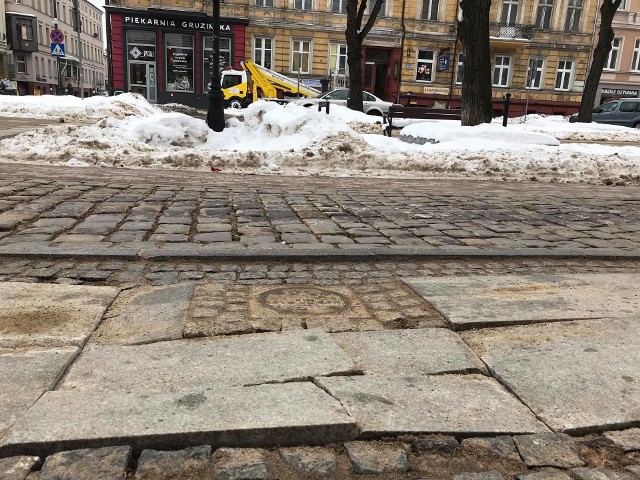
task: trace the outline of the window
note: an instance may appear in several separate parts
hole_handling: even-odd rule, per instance
[[[438,19],[439,0],[424,0],[423,2],[422,19],[424,20],[437,21]]]
[[[27,70],[26,55],[22,54],[16,54],[16,72],[20,74],[28,74]]]
[[[165,37],[166,47],[166,71],[167,78],[166,91],[194,92],[194,65],[193,61],[194,45],[194,39],[193,35],[171,33],[167,33]]]
[[[579,31],[580,24],[580,20],[583,7],[583,0],[569,0],[565,25],[565,30],[568,31],[575,32]]]
[[[263,7],[273,7],[273,0],[256,0],[256,6]]]
[[[604,113],[611,112],[615,111],[618,105],[617,101],[613,102],[610,102],[603,104],[599,107],[600,111]]]
[[[213,36],[203,37],[203,84],[203,89],[206,93],[212,72],[210,67],[213,54]],[[232,65],[231,38],[221,36],[219,39],[219,45],[220,55],[218,65],[219,63],[219,69],[222,70]]]
[[[434,72],[435,52],[432,50],[419,50],[418,53],[417,66],[416,77],[416,81],[427,82],[432,82],[434,78],[433,73]]]
[[[33,36],[33,24],[31,19],[18,19],[17,22],[19,37],[22,40],[30,41],[34,39]]]
[[[640,38],[636,38],[634,46],[631,68],[632,71],[640,71]]]
[[[300,10],[312,10],[312,0],[294,0],[294,8]]]
[[[537,11],[536,23],[536,27],[542,29],[549,29],[551,25],[551,22],[553,10],[553,0],[539,0],[539,3]]]
[[[544,66],[545,62],[543,58],[531,58],[529,61],[527,81],[526,87],[530,89],[536,89],[538,90],[543,88],[544,76]]]
[[[347,75],[347,48],[346,44],[331,43],[329,50],[329,71],[328,73],[329,77],[342,76]]]
[[[332,0],[332,12],[337,13],[346,13],[346,0]]]
[[[622,0],[620,5],[618,9],[620,11],[626,11],[627,9],[627,2],[626,0]]]
[[[517,13],[519,0],[503,0],[502,5],[501,23],[509,25],[515,25],[517,20]]]
[[[620,105],[620,107],[619,111],[622,112],[635,112],[639,110],[640,108],[640,102],[622,101]]]
[[[494,74],[493,79],[493,86],[500,87],[508,87],[510,82],[511,58],[510,56],[501,55],[497,55],[495,58]]]
[[[379,12],[379,16],[385,16],[386,10],[386,0],[383,0],[381,8]],[[374,8],[376,2],[372,0],[372,1],[369,2],[369,14],[371,14]]]
[[[618,65],[618,61],[620,49],[622,42],[622,38],[617,37],[613,39],[611,46],[611,50],[609,53],[608,59],[604,68],[610,70],[616,70]]]
[[[45,59],[43,58],[41,58],[41,73],[43,77],[46,77],[47,75],[45,68]]]
[[[52,69],[52,63],[50,59],[48,59],[47,62],[48,77],[53,78],[55,78],[54,77]]]
[[[254,50],[253,61],[258,65],[271,69],[272,67],[273,45],[273,39],[271,38],[256,37],[254,40]]]
[[[456,70],[456,82],[457,84],[461,84],[463,80],[464,68],[464,55],[465,54],[462,53],[458,54],[458,58]]]
[[[558,67],[555,84],[555,90],[566,91],[570,90],[572,81],[574,66],[574,60],[559,60]]]
[[[310,74],[311,56],[311,40],[293,40],[292,45],[291,72],[298,72],[305,74]]]

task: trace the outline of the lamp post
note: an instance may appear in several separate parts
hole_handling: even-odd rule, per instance
[[[212,0],[213,31],[213,58],[211,62],[211,79],[210,88],[208,94],[208,104],[207,123],[210,129],[216,132],[220,132],[224,130],[225,125],[224,112],[224,96],[222,92],[221,85],[219,64],[220,52],[220,0]]]

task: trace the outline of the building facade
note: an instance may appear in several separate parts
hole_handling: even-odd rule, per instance
[[[640,89],[640,0],[624,0],[614,18],[613,25],[615,37],[612,43],[612,48],[601,77],[598,93],[596,97],[596,103],[599,104],[616,98],[634,98],[639,97]]]
[[[5,20],[5,9],[4,0],[0,1],[0,79],[7,78],[9,77],[9,61],[11,56],[11,52],[7,40],[8,40]]]
[[[19,94],[80,94],[81,84],[86,97],[105,89],[106,63],[104,55],[104,42],[102,30],[103,12],[86,0],[79,0],[81,24],[80,42],[73,26],[73,0],[57,0],[54,7],[54,0],[4,0],[8,44],[12,50],[8,70],[8,77],[17,82]],[[52,45],[49,34],[56,27],[64,33],[64,41],[65,57],[52,57]],[[82,58],[82,72],[80,72],[80,54]]]
[[[506,92],[512,95],[511,113],[516,116],[528,112],[567,114],[576,111],[579,105],[594,36],[597,0],[500,0],[491,3],[491,53],[493,61],[494,111],[500,113]],[[107,25],[112,44],[111,63],[114,90],[144,90],[151,101],[178,101],[193,105],[204,106],[207,85],[211,3],[203,0],[112,0],[107,9]],[[364,89],[388,101],[429,106],[459,106],[464,65],[461,43],[455,40],[460,0],[385,0],[381,13],[363,45]],[[329,79],[332,87],[346,85],[346,0],[228,0],[221,4],[221,64],[239,68],[239,61],[245,58],[289,76],[299,76],[309,85],[320,86],[320,79]],[[138,66],[144,55],[149,55],[146,68]],[[143,69],[146,75],[141,85],[139,74]]]

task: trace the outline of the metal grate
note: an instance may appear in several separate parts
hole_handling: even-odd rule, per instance
[[[533,36],[533,26],[531,25],[512,24],[502,23],[490,23],[490,37],[504,38],[523,39],[531,40]]]

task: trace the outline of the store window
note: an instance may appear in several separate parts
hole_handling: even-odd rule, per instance
[[[211,65],[211,60],[213,56],[213,36],[203,37],[203,81],[202,83],[205,94],[207,91],[207,86],[210,82],[212,74]],[[220,71],[231,66],[232,66],[231,38],[221,36],[219,40],[219,50],[220,55],[218,63]]]
[[[172,33],[165,34],[166,58],[166,90],[178,92],[194,92],[194,35]]]
[[[423,82],[432,82],[433,80],[434,65],[435,53],[433,50],[418,50],[418,54],[416,76],[416,81]]]
[[[551,24],[552,15],[553,9],[553,0],[539,0],[537,12],[536,23],[536,27],[542,29],[549,29]]]
[[[508,87],[510,83],[512,58],[510,56],[500,55],[496,55],[495,60],[493,80],[493,86],[498,87]]]
[[[311,65],[311,40],[292,40],[291,72],[296,73],[309,74]]]
[[[255,37],[254,40],[254,48],[253,61],[258,65],[271,69],[272,65],[274,38]]]
[[[568,91],[570,90],[573,78],[574,64],[574,60],[559,60],[558,67],[555,84],[555,89],[561,91]]]

